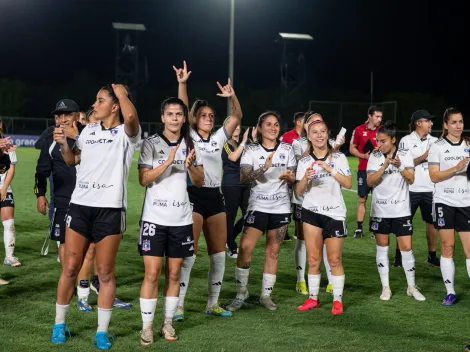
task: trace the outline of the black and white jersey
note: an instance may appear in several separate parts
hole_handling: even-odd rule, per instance
[[[342,193],[340,184],[332,175],[322,168],[315,162],[318,160],[325,161],[335,170],[339,173],[346,176],[351,176],[351,171],[346,157],[343,153],[337,152],[332,152],[331,157],[328,153],[324,158],[318,159],[312,153],[299,160],[296,177],[299,182],[305,175],[307,168],[311,166],[314,172],[313,178],[307,183],[307,187],[303,198],[302,207],[312,212],[324,215],[336,220],[340,220],[344,221],[346,218],[346,208]]]
[[[240,168],[249,168],[253,170],[257,170],[265,166],[266,160],[269,155],[274,152],[272,160],[272,166],[262,175],[252,182],[248,207],[248,211],[258,211],[267,213],[282,214],[290,213],[290,193],[288,183],[279,179],[279,177],[285,170],[295,170],[297,165],[292,147],[289,143],[280,142],[274,149],[266,149],[262,144],[256,143],[246,146],[241,159]]]
[[[101,123],[91,123],[86,126],[81,133],[76,145],[81,151],[81,159],[80,166],[77,170],[77,176],[75,188],[71,198],[71,203],[93,207],[114,208],[127,208],[127,184],[130,167],[135,149],[141,138],[141,132],[140,125],[138,134],[134,137],[130,137],[125,133],[124,124],[119,125],[113,128],[109,129],[104,128]]]
[[[455,207],[465,207],[470,206],[470,188],[469,181],[466,174],[466,167],[461,171],[448,179],[434,184],[435,186],[435,191],[433,195],[433,203],[441,203]],[[453,143],[445,137],[432,144],[428,158],[429,165],[439,165],[441,171],[447,170],[457,165],[459,161],[470,155],[470,146],[463,139],[459,142]]]
[[[301,137],[293,141],[292,146],[296,160],[300,160],[300,159],[308,147],[308,143],[306,137]],[[292,203],[301,205],[303,200],[303,199],[302,195],[298,196],[294,190],[292,197]]]
[[[414,130],[413,132],[403,137],[399,144],[400,149],[408,149],[413,160],[421,156],[430,148],[433,143],[437,141],[437,138],[430,135],[420,138]],[[428,167],[428,160],[426,160],[420,164],[415,166],[415,180],[413,184],[409,186],[409,191],[414,192],[430,192],[434,191],[434,185],[429,176]]]
[[[172,149],[179,144],[173,163],[165,171],[156,181],[147,186],[144,202],[141,220],[143,221],[165,226],[183,226],[193,224],[192,211],[187,190],[187,169],[185,163],[188,151],[185,140],[181,137],[177,142],[170,142],[166,137],[161,134],[156,134],[144,140],[141,146],[140,155],[138,163],[139,168],[153,169],[166,162]],[[195,153],[196,157],[195,166],[202,165],[202,158],[197,147]]]
[[[208,139],[205,139],[199,135],[195,130],[191,130],[191,135],[196,145],[199,149],[204,167],[204,182],[203,187],[210,188],[216,188],[220,187],[222,178],[222,153],[224,145],[231,136],[228,136],[224,125],[214,133],[210,135]]]
[[[1,186],[2,188],[11,165],[16,165],[17,163],[17,158],[16,153],[17,152],[13,151],[8,153],[9,154],[3,153],[0,157],[0,188]],[[11,185],[9,185],[7,190],[7,194],[12,192]]]
[[[411,215],[409,193],[409,186],[397,167],[390,164],[385,170],[378,185],[375,186],[372,193],[371,212],[371,217],[384,218],[397,218]],[[383,153],[378,150],[370,155],[367,165],[367,173],[373,173],[379,170],[383,165],[385,161],[385,157]],[[414,164],[409,150],[403,149],[399,149],[396,153],[405,169],[414,169]]]

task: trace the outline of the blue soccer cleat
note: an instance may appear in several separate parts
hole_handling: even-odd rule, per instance
[[[69,337],[71,337],[70,330],[66,324],[64,323],[60,323],[62,324],[56,324],[52,327],[52,331],[51,342],[55,344],[64,344],[66,341],[66,333],[68,333]]]
[[[106,332],[100,331],[101,332],[97,332],[93,341],[93,344],[95,344],[99,350],[107,350],[111,348],[113,343],[114,343],[114,337]]]
[[[128,303],[125,302],[117,298],[114,299],[113,307],[115,308],[119,308],[128,309],[132,307],[132,304]]]
[[[447,306],[451,306],[455,304],[457,300],[457,296],[454,294],[448,294],[445,298],[442,303],[442,305]]]

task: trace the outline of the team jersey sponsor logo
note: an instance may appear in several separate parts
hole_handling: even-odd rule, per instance
[[[192,238],[188,236],[186,239],[186,241],[181,243],[183,245],[190,245],[194,243],[194,241],[195,240],[191,239]]]
[[[154,199],[152,204],[154,205],[152,206],[163,207],[168,207],[168,201],[166,200]]]
[[[89,182],[79,182],[79,188],[82,189],[88,189],[89,187]]]
[[[101,138],[103,139],[93,140],[89,140],[89,139],[85,141],[85,144],[92,144],[90,145],[99,144],[106,144],[111,143],[114,141],[109,139]]]

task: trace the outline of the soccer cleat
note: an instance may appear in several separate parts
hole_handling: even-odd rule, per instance
[[[88,312],[92,311],[92,307],[88,304],[87,299],[78,299],[77,305],[80,311]]]
[[[247,292],[245,299],[238,296],[235,297],[230,304],[226,306],[226,309],[232,312],[240,310],[243,306],[246,306],[246,300],[248,299],[249,295]]]
[[[426,261],[426,263],[427,263],[434,266],[439,267],[440,267],[440,262],[439,258],[435,257],[430,257],[428,254],[428,257]]]
[[[184,307],[179,305],[177,308],[175,313],[173,317],[173,321],[184,321]]]
[[[408,296],[413,297],[418,301],[424,301],[427,299],[424,297],[425,296],[421,294],[416,286],[408,286],[407,293]]]
[[[283,242],[291,242],[292,240],[292,239],[288,233],[287,232],[284,238]]]
[[[389,286],[384,286],[383,289],[382,293],[380,297],[381,300],[387,301],[391,299],[392,293]]]
[[[146,346],[152,345],[154,341],[154,337],[153,328],[154,327],[150,326],[145,328],[141,331],[141,336],[140,341],[141,345]]]
[[[90,289],[92,290],[97,294],[99,294],[99,280],[97,275],[94,275],[92,279],[90,281]]]
[[[132,304],[128,303],[125,302],[117,298],[114,299],[113,307],[116,308],[128,309],[132,307]]]
[[[356,229],[354,233],[354,236],[353,237],[357,239],[362,238],[363,232],[363,230],[361,229]]]
[[[302,282],[297,282],[296,287],[296,291],[301,294],[304,295],[308,295],[308,293],[307,286],[305,281],[300,281]]]
[[[454,294],[448,294],[445,298],[442,303],[442,305],[447,306],[451,306],[455,304],[457,300],[457,296]]]
[[[54,325],[51,329],[52,331],[51,342],[55,344],[64,344],[66,341],[66,334],[68,333],[69,337],[71,337],[70,330],[66,324],[64,323],[60,323],[62,324],[54,324]]]
[[[9,281],[5,280],[0,278],[0,286],[7,285],[9,284]]]
[[[93,341],[93,344],[95,344],[99,350],[107,350],[111,348],[113,343],[114,343],[114,338],[113,336],[108,334],[107,332],[106,332],[101,331],[97,332]]]
[[[233,315],[231,311],[230,310],[226,310],[220,307],[218,303],[217,303],[212,306],[213,307],[206,308],[206,314],[211,315],[223,317],[229,317]]]
[[[333,286],[330,282],[327,286],[326,291],[327,293],[331,293],[332,295],[333,291]]]
[[[238,258],[238,252],[236,248],[234,251],[230,250],[227,253],[227,255],[229,258],[236,259]]]
[[[299,311],[306,311],[315,308],[320,308],[320,303],[319,299],[316,300],[311,297],[304,301],[305,302],[296,309]]]
[[[402,257],[400,256],[396,256],[394,259],[393,263],[391,264],[395,267],[399,267],[402,268]]]
[[[371,238],[371,239],[375,239],[376,238],[375,233],[372,233]]]
[[[343,313],[343,303],[341,301],[335,300],[337,301],[333,301],[333,304],[331,312],[334,315],[339,315]]]
[[[9,256],[11,257],[6,257],[4,260],[4,264],[7,265],[14,267],[18,267],[22,265],[21,264],[17,258],[13,256]]]
[[[259,304],[267,309],[271,311],[275,311],[277,309],[277,305],[273,302],[271,296],[261,296],[259,300]]]
[[[167,341],[175,341],[178,339],[174,329],[172,325],[169,323],[165,323],[167,324],[163,324],[160,330],[160,336],[164,337]]]
[[[466,352],[470,351],[470,344],[466,346],[465,345],[465,350]]]

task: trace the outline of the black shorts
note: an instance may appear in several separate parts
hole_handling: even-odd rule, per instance
[[[266,231],[276,229],[284,226],[290,224],[290,214],[275,214],[256,211],[248,211],[245,217],[244,227],[250,227],[255,228],[263,232]]]
[[[0,208],[7,207],[14,207],[14,202],[13,193],[9,192],[8,192],[6,196],[5,200],[0,202]]]
[[[436,203],[434,206],[433,219],[434,217],[434,226],[437,230],[444,229],[453,229],[457,232],[466,232],[470,231],[470,207],[455,207],[451,206],[441,203]]]
[[[323,231],[323,239],[332,238],[343,238],[347,236],[347,231],[346,222],[341,220],[336,220],[325,215],[313,212],[306,209],[302,209],[301,221],[310,225],[321,228]]]
[[[218,188],[207,188],[203,187],[199,188],[194,186],[189,186],[187,189],[192,209],[192,211],[201,215],[205,219],[218,214],[226,211],[223,195]]]
[[[61,244],[65,243],[65,221],[67,213],[67,208],[54,208],[53,214],[51,220],[49,229],[50,231],[50,239],[55,241],[59,241]]]
[[[292,217],[294,221],[298,221],[298,222],[302,221],[301,218],[302,210],[302,206],[303,205],[299,204],[292,203],[292,207],[293,209],[292,213]]]
[[[142,221],[141,224],[139,241],[138,246],[138,250],[141,256],[147,256],[181,258],[191,257],[194,253],[194,242],[192,230],[192,224],[181,226],[164,226],[144,221]]]
[[[412,218],[413,218],[419,206],[421,212],[422,220],[429,224],[433,224],[432,210],[433,196],[433,192],[409,192],[410,196],[410,200],[411,214]]]
[[[65,222],[68,227],[89,239],[92,242],[96,243],[100,241],[105,237],[109,235],[121,234],[125,232],[126,222],[126,213],[124,209],[118,208],[104,208],[87,206],[70,203],[67,213]]]
[[[367,181],[367,171],[365,170],[358,170],[357,173],[357,192],[359,197],[364,197],[368,195],[371,192],[372,188],[368,186]]]
[[[398,237],[403,236],[409,236],[413,234],[412,217],[410,216],[404,216],[406,217],[392,218],[382,218],[372,217],[370,220],[370,231],[376,234],[388,235],[392,233]]]

